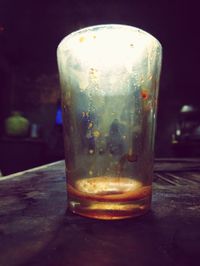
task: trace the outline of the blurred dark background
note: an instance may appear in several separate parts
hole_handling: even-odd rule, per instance
[[[71,32],[87,26],[109,23],[127,24],[141,28],[155,36],[161,43],[163,47],[163,63],[160,87],[155,153],[156,157],[169,157],[174,156],[188,157],[199,156],[200,128],[199,109],[200,105],[199,90],[200,63],[199,50],[200,45],[199,30],[199,9],[195,1],[173,0],[165,0],[161,1],[155,0],[148,1],[142,0],[129,1],[107,0],[39,0],[0,0],[0,168],[3,175],[18,171],[49,162],[55,161],[63,158],[62,129],[58,117],[60,93],[56,57],[56,48],[62,38]],[[13,134],[12,124],[16,122],[23,128],[21,134],[15,126]],[[7,128],[5,122],[8,117],[13,118],[7,121]],[[13,111],[21,112],[13,114]],[[10,136],[17,134],[22,136]]]

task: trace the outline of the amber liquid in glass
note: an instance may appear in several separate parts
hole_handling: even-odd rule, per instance
[[[140,182],[130,178],[122,177],[115,177],[103,176],[101,177],[97,177],[81,179],[77,180],[73,187],[68,182],[68,189],[69,207],[72,212],[77,213],[81,215],[93,218],[109,220],[112,219],[121,219],[138,216],[144,213],[149,210],[151,201],[151,195],[152,191],[151,186],[145,186]]]

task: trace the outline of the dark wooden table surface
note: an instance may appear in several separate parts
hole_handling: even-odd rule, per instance
[[[97,266],[119,266],[134,265],[139,266],[174,265],[183,266],[200,265],[200,159],[160,159],[155,162],[152,208],[146,215],[132,219],[113,221],[103,221],[86,218],[69,213],[66,209],[67,204],[64,165],[63,161],[30,170],[22,173],[0,178],[0,266],[35,265],[41,266],[45,265],[52,266],[74,266],[78,265]]]

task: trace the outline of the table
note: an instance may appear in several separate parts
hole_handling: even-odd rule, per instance
[[[86,218],[72,214],[65,209],[67,205],[64,162],[61,161],[12,175],[0,178],[0,266],[31,266],[35,265],[42,266],[80,266],[125,266],[129,265],[144,266],[198,265],[200,260],[200,159],[181,159],[156,159],[155,164],[155,169],[153,189],[152,209],[146,215],[132,219],[113,221],[104,221]]]

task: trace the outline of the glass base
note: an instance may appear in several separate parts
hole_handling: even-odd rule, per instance
[[[119,178],[97,177],[95,178],[87,179],[83,179],[78,181],[75,187],[68,185],[68,189],[69,209],[73,212],[87,217],[106,220],[123,219],[139,216],[145,213],[150,209],[151,201],[151,194],[152,189],[151,186],[144,186],[140,183],[138,181],[123,177]],[[93,188],[90,193],[88,191]]]
[[[89,200],[81,201],[71,200],[69,204],[69,209],[74,213],[91,218],[107,220],[111,220],[124,219],[128,218],[135,217],[145,214],[150,208],[150,201],[152,201],[148,198],[146,198],[141,200],[132,202],[113,203],[107,202],[98,202]]]

